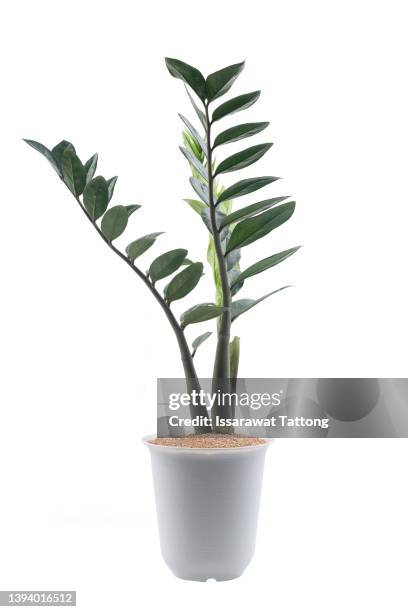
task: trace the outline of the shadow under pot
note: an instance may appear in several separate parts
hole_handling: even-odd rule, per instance
[[[165,562],[176,576],[184,580],[206,581],[211,579],[222,581],[238,578],[245,570],[254,555],[265,456],[269,443],[233,448],[192,448],[158,445],[149,443],[155,436],[148,436],[144,440],[150,451],[154,484],[161,550]]]

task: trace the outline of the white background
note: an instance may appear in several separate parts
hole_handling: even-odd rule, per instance
[[[181,83],[168,76],[162,57],[179,57],[208,73],[246,58],[247,64],[231,94],[263,89],[257,105],[226,122],[271,120],[266,137],[276,145],[248,176],[271,174],[286,178],[270,187],[268,194],[294,194],[299,205],[292,220],[268,238],[248,248],[244,260],[247,265],[280,249],[303,243],[304,249],[284,264],[247,282],[242,297],[257,297],[286,283],[296,285],[241,318],[236,327],[242,343],[241,376],[406,376],[408,219],[407,181],[408,103],[406,84],[407,41],[404,2],[378,1],[186,2],[22,1],[4,2],[0,38],[2,63],[1,164],[1,335],[2,367],[0,431],[0,589],[77,589],[80,611],[134,610],[146,605],[183,611],[266,606],[278,611],[406,610],[407,491],[406,472],[408,449],[406,440],[279,440],[268,453],[257,554],[246,574],[237,582],[213,584],[186,583],[173,578],[161,560],[157,538],[148,453],[140,443],[141,436],[155,429],[155,377],[182,375],[175,342],[158,308],[136,278],[102,243],[45,160],[21,141],[22,137],[38,139],[51,147],[64,137],[74,143],[83,160],[98,151],[101,171],[107,177],[120,174],[113,203],[143,203],[144,208],[133,215],[123,244],[150,231],[167,231],[143,263],[167,249],[186,246],[193,260],[205,258],[206,231],[181,198],[192,197],[186,165],[178,150],[181,128],[177,110],[193,117]],[[182,308],[213,299],[209,272]],[[196,361],[202,376],[210,375],[213,344],[207,343]]]

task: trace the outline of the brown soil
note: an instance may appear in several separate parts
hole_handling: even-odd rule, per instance
[[[185,437],[163,438],[158,438],[149,441],[151,444],[187,448],[233,448],[265,444],[265,440],[258,438],[235,435],[216,434],[210,433],[211,434],[191,435]]]

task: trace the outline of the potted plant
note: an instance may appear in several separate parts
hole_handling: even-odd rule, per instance
[[[259,97],[259,91],[241,94],[220,104],[217,100],[228,92],[244,66],[243,62],[221,69],[205,78],[199,70],[179,60],[166,58],[166,65],[171,75],[183,81],[200,125],[198,130],[186,117],[179,115],[184,125],[182,153],[188,162],[191,173],[190,183],[197,197],[185,201],[197,213],[209,235],[207,259],[212,269],[216,292],[215,301],[190,306],[178,318],[172,306],[192,292],[203,275],[203,263],[189,260],[186,248],[175,248],[154,258],[146,271],[139,263],[160,237],[160,232],[148,233],[130,242],[123,252],[113,243],[126,230],[129,219],[141,206],[132,204],[108,206],[113,196],[117,177],[95,176],[98,159],[97,153],[83,163],[70,142],[64,140],[51,149],[31,139],[25,141],[44,156],[73,195],[82,212],[107,245],[137,276],[159,305],[175,336],[181,358],[188,393],[200,392],[201,387],[194,363],[195,352],[212,333],[207,331],[188,343],[186,331],[196,323],[216,319],[216,345],[211,389],[219,398],[209,416],[205,402],[190,406],[191,417],[196,421],[195,435],[180,439],[156,439],[153,435],[144,439],[151,453],[162,552],[166,562],[178,577],[195,580],[225,580],[239,577],[253,556],[264,459],[267,446],[264,440],[236,436],[231,429],[219,429],[215,424],[217,416],[229,418],[233,413],[233,405],[224,399],[234,390],[238,371],[240,346],[238,337],[231,338],[231,325],[238,317],[284,287],[272,291],[256,299],[235,298],[249,278],[277,265],[295,253],[299,247],[268,255],[261,260],[241,269],[241,250],[286,222],[294,212],[295,204],[286,197],[274,197],[233,209],[233,200],[257,191],[277,180],[273,175],[242,179],[225,188],[220,181],[222,176],[248,167],[261,158],[271,147],[271,143],[256,144],[226,157],[219,162],[214,157],[224,146],[258,134],[268,126],[268,122],[242,123],[220,131],[223,119],[253,105]],[[163,288],[161,281],[170,278],[169,282]]]

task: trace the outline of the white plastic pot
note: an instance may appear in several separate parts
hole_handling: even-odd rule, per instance
[[[192,449],[150,444],[153,435],[143,439],[150,449],[162,556],[167,565],[177,577],[188,580],[205,581],[211,579],[219,581],[231,580],[240,576],[251,561],[254,553],[265,455],[268,444],[235,448],[215,449]]]

